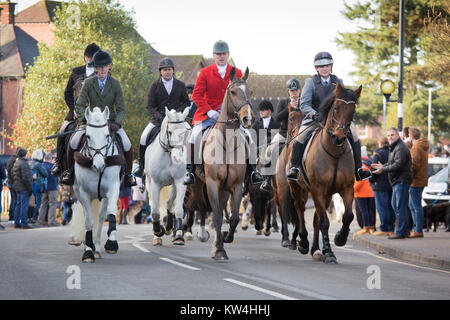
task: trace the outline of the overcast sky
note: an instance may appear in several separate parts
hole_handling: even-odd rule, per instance
[[[200,54],[211,58],[214,41],[221,39],[229,43],[231,56],[239,68],[244,69],[248,66],[251,71],[261,74],[314,74],[313,57],[318,51],[328,51],[333,55],[335,63],[332,72],[344,79],[344,83],[352,84],[353,80],[347,74],[353,70],[354,56],[351,51],[338,49],[334,41],[339,32],[356,30],[356,25],[344,19],[340,11],[344,9],[344,0],[230,0],[224,1],[200,0],[120,0],[126,10],[135,9],[134,17],[137,23],[138,31],[157,51],[167,55]],[[39,1],[37,0],[16,0],[20,11]],[[350,5],[357,0],[345,0]]]

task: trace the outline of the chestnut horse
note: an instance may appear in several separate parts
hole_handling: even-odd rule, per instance
[[[236,77],[236,72],[234,68],[230,71],[230,83],[226,90],[219,117],[209,133],[202,152],[203,158],[206,188],[209,202],[213,212],[213,222],[216,234],[211,257],[217,261],[229,260],[224,247],[224,243],[231,243],[234,239],[234,233],[239,222],[239,209],[242,196],[242,188],[247,166],[246,161],[249,153],[246,146],[245,133],[239,127],[249,128],[255,117],[250,101],[252,93],[247,86],[246,82],[249,72],[248,67],[242,79]],[[231,214],[229,230],[222,233],[223,212],[231,195]]]
[[[295,206],[294,199],[291,193],[286,175],[286,165],[290,163],[290,156],[294,138],[296,137],[299,131],[304,115],[298,108],[293,109],[290,104],[288,105],[289,111],[288,126],[287,130],[286,143],[279,156],[277,162],[276,172],[273,185],[274,186],[275,200],[277,204],[282,226],[282,246],[294,250],[298,247],[296,243],[299,229],[299,221]],[[288,224],[290,223],[294,226],[291,242],[289,239]]]
[[[355,91],[343,87],[338,83],[334,92],[325,99],[318,110],[326,121],[325,125],[313,136],[309,150],[306,155],[305,164],[306,173],[310,184],[310,190],[315,206],[313,242],[311,252],[314,259],[330,264],[337,264],[337,260],[331,248],[328,234],[329,222],[326,210],[329,206],[333,193],[339,193],[343,200],[345,209],[342,219],[343,225],[336,235],[334,241],[337,246],[344,246],[348,237],[350,224],[353,219],[352,206],[354,195],[354,160],[350,146],[347,140],[347,136],[350,132],[350,127],[356,108],[356,104],[362,89],[362,85]],[[307,187],[295,181],[289,181],[292,190],[296,192],[296,202],[299,206],[300,234],[299,251],[305,255],[309,249],[306,229],[304,225],[304,206],[307,199],[304,195],[307,191]],[[319,229],[322,234],[323,249],[320,253],[319,242]]]

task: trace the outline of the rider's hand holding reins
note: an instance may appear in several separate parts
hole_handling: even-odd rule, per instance
[[[109,124],[111,131],[116,132],[121,128],[121,125],[117,122],[113,121],[115,122],[112,122]]]

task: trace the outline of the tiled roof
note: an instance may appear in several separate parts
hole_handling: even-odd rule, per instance
[[[48,23],[54,20],[54,11],[57,7],[61,7],[61,2],[57,1],[40,0],[40,1],[26,9],[18,13],[15,18],[15,23]]]
[[[22,61],[19,52],[19,48],[17,44],[15,31],[15,27],[10,24],[0,24],[0,77],[20,77],[24,76],[24,71],[22,65]]]

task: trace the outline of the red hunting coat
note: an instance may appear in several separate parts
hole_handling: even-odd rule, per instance
[[[228,86],[230,81],[229,77],[232,66],[228,64],[224,80],[220,75],[216,63],[201,70],[194,88],[192,98],[197,106],[197,110],[194,116],[193,121],[194,124],[204,121],[208,118],[207,112],[212,109],[216,111],[219,109],[222,104]],[[242,71],[236,67],[236,78],[242,78]]]

